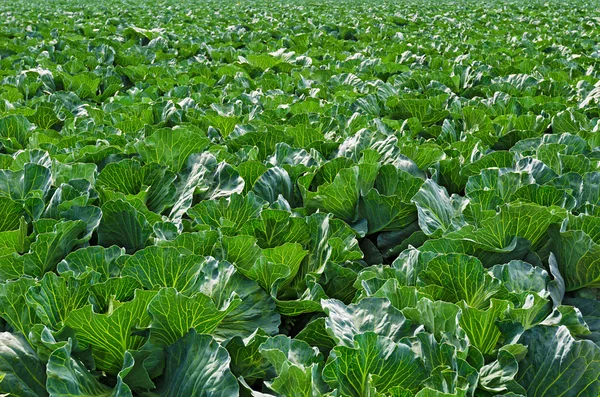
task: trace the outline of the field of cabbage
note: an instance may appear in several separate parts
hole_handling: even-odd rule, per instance
[[[442,0],[207,0],[9,0],[0,2],[0,396],[21,397],[267,397],[499,397],[598,397],[600,390],[600,1]]]

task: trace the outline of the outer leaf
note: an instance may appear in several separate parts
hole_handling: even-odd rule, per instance
[[[72,277],[59,277],[54,273],[50,272],[45,274],[39,286],[31,286],[26,295],[27,304],[36,312],[42,323],[57,330],[60,329],[71,311],[82,307],[89,303],[88,300],[90,292],[90,279],[89,275],[80,279],[76,279]]]
[[[105,203],[102,207],[103,217],[98,230],[98,243],[106,247],[113,245],[118,245],[124,248],[129,252],[134,252],[145,247],[146,242],[152,233],[152,229],[147,221],[145,216],[137,210],[128,202],[121,200],[116,200]]]
[[[371,189],[363,198],[363,203],[361,207],[361,211],[367,220],[370,234],[382,231],[390,231],[399,230],[414,222],[417,218],[414,204],[403,201],[402,198],[395,196],[385,196],[378,193],[375,189]],[[410,185],[405,188],[411,189]],[[415,178],[419,181],[421,179]]]
[[[500,292],[501,288],[500,282],[484,272],[483,264],[476,258],[460,254],[439,255],[428,262],[426,269],[419,276],[421,280],[430,285],[439,286],[438,298],[455,303],[463,300],[470,306],[478,308],[484,308],[488,306],[489,299]]]
[[[441,301],[432,302],[429,298],[421,298],[414,308],[407,308],[402,311],[410,320],[417,324],[422,324],[428,332],[434,334],[436,338],[441,339],[444,334],[454,335],[458,334],[461,336],[463,335],[458,323],[460,308],[456,305],[452,303]]]
[[[90,271],[97,272],[100,276],[100,280],[105,280],[120,273],[120,267],[116,264],[125,253],[124,249],[115,245],[108,248],[97,246],[91,246],[79,249],[71,253],[63,260],[59,263],[57,267],[60,274],[68,273],[78,277],[84,273]]]
[[[206,137],[184,127],[169,129],[159,129],[154,134],[135,145],[145,162],[154,162],[167,166],[175,172],[179,172],[183,167],[187,159],[192,154],[201,152],[211,143]]]
[[[18,203],[7,197],[0,197],[0,232],[13,230],[19,227],[19,220],[20,216],[23,211],[22,205]]]
[[[524,359],[519,363],[519,372],[516,380],[526,389],[528,397],[551,397],[556,396],[577,397],[596,397],[600,391],[600,347],[589,341],[578,341],[573,338],[565,326],[556,327],[538,326],[525,332],[519,342],[528,347],[528,352]]]
[[[302,218],[293,217],[290,212],[282,210],[266,209],[262,211],[259,219],[253,219],[246,223],[240,233],[256,236],[258,245],[262,248],[273,248],[288,242],[306,243],[310,238],[310,232],[306,221]]]
[[[238,230],[249,220],[258,216],[262,208],[263,202],[252,193],[244,197],[238,194],[234,194],[227,199],[223,198],[216,200],[205,200],[188,210],[188,215],[199,224],[206,225],[216,229],[221,228],[226,231],[230,231],[234,232]]]
[[[456,195],[449,196],[444,188],[439,186],[432,180],[427,180],[421,187],[412,199],[412,201],[417,207],[419,224],[420,228],[428,235],[433,236],[438,236],[454,229],[458,228],[464,224],[461,213],[469,201]]]
[[[566,290],[570,291],[586,287],[600,287],[600,244],[595,243],[587,234],[580,230],[574,231],[559,232],[558,230],[552,230],[551,233],[553,244],[551,249],[555,254],[560,272],[564,279]]]
[[[32,327],[37,321],[35,310],[26,305],[26,294],[29,288],[35,285],[35,280],[25,277],[14,281],[10,281],[0,284],[0,315],[14,330],[19,332],[27,338]]]
[[[226,316],[230,312],[241,303],[239,299],[235,299],[227,306],[218,310],[211,298],[201,293],[197,293],[189,297],[182,295],[172,288],[162,288],[148,306],[148,311],[152,317],[151,332],[151,339],[156,345],[167,346],[173,343],[183,336],[192,328],[202,333],[212,333]]]
[[[70,338],[68,343],[55,350],[50,356],[47,367],[47,373],[48,377],[46,385],[49,393],[51,397],[73,396],[74,397],[131,397],[132,394],[129,388],[122,380],[133,367],[133,358],[127,351],[125,354],[124,365],[117,377],[117,383],[114,389],[103,384],[92,374],[87,369],[80,361],[72,357],[72,344]]]
[[[599,347],[600,339],[600,301],[595,299],[575,298],[565,298],[565,304],[571,305],[577,308],[581,313],[585,322],[588,326],[591,334],[584,336],[585,338],[594,341]]]
[[[221,338],[228,339],[234,336],[248,337],[259,328],[270,336],[278,332],[280,317],[276,310],[275,301],[255,282],[244,277],[229,263],[225,261],[219,261],[209,258],[202,270],[204,280],[200,288],[201,292],[211,297],[218,307],[222,308],[230,304],[232,296],[237,295],[241,301],[239,305],[229,312],[219,324],[214,334]]]
[[[0,393],[7,393],[12,396],[27,397],[43,397],[48,395],[45,387],[46,377],[44,364],[22,336],[7,332],[0,332],[0,372],[3,376],[0,379]]]
[[[335,340],[328,334],[325,323],[327,318],[319,317],[309,322],[294,338],[300,340],[307,342],[311,346],[318,347],[323,354],[328,354],[331,349],[336,345]]]
[[[520,393],[525,393],[524,389],[520,388],[514,379],[518,372],[519,366],[517,358],[507,349],[501,348],[498,354],[498,359],[483,367],[481,369],[479,373],[480,378],[479,381],[480,388],[487,391],[496,393],[508,391],[517,391]]]
[[[90,345],[97,368],[111,374],[116,374],[120,371],[126,351],[138,349],[144,342],[146,338],[133,334],[136,330],[149,326],[151,319],[147,312],[148,303],[157,293],[153,291],[145,291],[137,290],[133,300],[122,304],[113,311],[107,314],[98,314],[93,312],[91,305],[72,311],[64,324],[74,330],[79,343]]]
[[[157,243],[159,246],[174,247],[184,254],[190,254],[203,256],[207,256],[211,254],[216,243],[219,237],[218,231],[206,230],[208,231],[204,231],[193,233],[183,233],[177,236],[174,240],[168,241],[163,240]]]
[[[480,310],[463,305],[462,310],[462,314],[459,319],[459,323],[461,327],[465,332],[469,338],[470,343],[477,347],[480,352],[484,354],[490,354],[495,348],[499,340],[501,333],[495,322],[503,318],[503,314],[509,306],[509,302],[505,301],[501,301],[493,299],[490,304],[490,308],[486,310]]]
[[[408,345],[394,343],[391,339],[370,332],[355,336],[355,348],[340,346],[334,348],[323,373],[324,380],[333,388],[337,388],[342,395],[364,397],[372,385],[379,393],[384,393],[393,387],[401,387],[415,392],[427,376],[422,363]]]
[[[264,173],[254,182],[252,190],[257,196],[271,203],[277,200],[278,196],[280,195],[290,202],[292,198],[292,182],[286,170],[278,167],[274,167],[269,169]]]
[[[0,170],[0,196],[8,197],[14,200],[24,200],[31,197],[36,197],[43,198],[46,194],[50,187],[51,181],[51,171],[44,166],[32,163],[26,163],[23,170],[19,171]]]
[[[151,246],[138,251],[126,260],[122,270],[122,275],[131,277],[135,279],[146,289],[157,289],[161,287],[172,287],[184,295],[189,295],[198,291],[202,281],[201,271],[206,261],[204,257],[195,255],[187,255],[181,254],[176,248]]]
[[[522,261],[514,260],[506,264],[493,266],[489,271],[495,278],[501,281],[504,287],[511,292],[525,292],[529,291],[536,292],[543,295],[548,286],[548,284],[551,280],[549,274],[542,267],[535,267],[528,263]]]
[[[130,277],[113,277],[106,281],[91,285],[89,300],[94,306],[94,311],[102,313],[109,311],[110,305],[114,303],[115,300],[121,302],[127,302],[134,298],[135,291],[141,287],[138,281]]]
[[[29,254],[24,255],[24,265],[26,274],[38,277],[42,277],[44,273],[51,270],[77,246],[86,243],[90,238],[95,226],[90,226],[83,220],[67,220],[56,223],[50,231],[38,234],[35,242],[31,245]],[[95,225],[99,222],[100,210],[95,206],[96,210],[96,218]]]
[[[257,331],[244,340],[240,336],[232,338],[227,344],[226,347],[231,359],[231,370],[233,374],[239,377],[243,377],[246,382],[252,384],[256,381],[267,377],[267,372],[272,366],[263,356],[258,349],[268,338],[264,333]]]
[[[273,366],[278,376],[273,381],[268,383],[269,387],[279,394],[292,397],[316,396],[321,396],[328,388],[321,378],[323,359],[317,348],[312,348],[304,342],[286,337],[281,334],[268,340],[260,346],[260,352]]]
[[[387,337],[396,342],[407,335],[410,324],[399,310],[393,307],[387,299],[381,298],[366,298],[357,303],[346,306],[340,301],[334,299],[322,300],[321,303],[328,316],[326,320],[326,327],[331,336],[341,345],[350,347],[354,346],[354,342],[355,336],[367,332],[373,332],[379,335]]]
[[[350,223],[355,221],[358,213],[358,202],[360,191],[360,175],[359,166],[345,169],[340,171],[330,184],[325,184],[318,187],[316,194],[311,194],[310,200],[305,200],[305,205],[323,210],[323,211],[332,213],[336,216],[345,221]]]
[[[230,359],[227,351],[216,342],[210,335],[199,334],[194,330],[192,330],[166,350],[166,366],[164,372],[157,385],[157,390],[148,395],[153,396],[226,397],[235,396],[239,393],[237,380],[229,370]]]
[[[561,222],[566,216],[566,211],[558,207],[547,208],[534,204],[526,203],[514,204],[501,205],[499,214],[494,214],[481,221],[480,227],[467,226],[458,231],[448,234],[449,238],[455,239],[460,238],[470,240],[489,247],[502,249],[508,247],[513,243],[515,236],[530,240],[533,249],[538,249],[543,242],[543,238],[551,224]]]

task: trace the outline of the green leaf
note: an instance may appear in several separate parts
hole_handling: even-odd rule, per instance
[[[168,166],[173,172],[179,172],[183,167],[189,156],[194,153],[200,153],[209,146],[210,142],[206,136],[185,127],[176,127],[172,129],[164,128],[158,130],[151,135],[143,140],[136,143],[135,146],[139,154],[146,163],[155,162],[159,164]]]
[[[519,302],[514,308],[510,307],[506,313],[506,319],[518,323],[526,330],[540,323],[552,313],[552,303],[548,300],[535,293],[522,293],[512,297],[513,300],[517,299]]]
[[[242,377],[247,382],[251,384],[258,380],[265,378],[269,369],[273,367],[263,356],[260,352],[259,347],[269,338],[258,330],[245,339],[238,336],[234,337],[227,343],[226,347],[231,359],[231,370],[234,375],[238,377]]]
[[[42,277],[44,273],[54,269],[60,261],[64,258],[77,246],[86,243],[91,237],[91,235],[100,218],[100,210],[96,207],[92,207],[96,209],[91,215],[95,218],[91,227],[83,220],[67,220],[54,223],[50,231],[38,234],[35,242],[30,245],[30,253],[24,255],[24,266],[26,274],[38,277]]]
[[[142,189],[144,182],[145,171],[137,160],[130,159],[125,159],[121,161],[107,164],[98,175],[96,187],[107,187],[116,191],[119,191],[128,195],[137,195]]]
[[[495,278],[501,281],[503,286],[510,292],[520,293],[521,292],[535,292],[544,296],[549,284],[551,280],[550,276],[544,268],[533,266],[529,263],[517,260],[513,260],[506,264],[493,266],[488,272]]]
[[[257,238],[258,245],[262,248],[273,248],[282,245],[287,242],[304,244],[310,240],[310,231],[307,223],[305,219],[292,216],[288,211],[270,209],[266,209],[261,212],[259,219],[251,219],[243,226],[240,232],[242,234],[252,235]]]
[[[560,112],[553,117],[551,125],[554,134],[558,134],[566,132],[577,134],[580,130],[584,130],[588,128],[589,121],[585,115],[581,113],[574,111],[568,110]]]
[[[51,171],[44,166],[33,163],[26,163],[23,170],[18,171],[0,170],[0,196],[8,197],[14,200],[24,200],[28,198],[44,198],[50,187],[51,183]]]
[[[463,332],[459,327],[460,307],[452,303],[441,301],[432,301],[427,298],[421,298],[415,306],[416,307],[406,308],[402,311],[404,315],[414,323],[423,325],[427,331],[433,334],[436,338],[441,339],[445,335],[457,335],[463,337]]]
[[[326,318],[320,317],[309,322],[295,337],[295,339],[301,340],[307,343],[311,346],[317,347],[324,354],[328,354],[329,352],[336,344],[335,340],[328,334],[326,326]]]
[[[20,217],[18,220],[18,229],[9,231],[0,232],[0,255],[5,255],[5,258],[18,258],[17,254],[23,253],[28,247],[29,242],[27,238],[27,231],[28,227],[24,217]],[[21,262],[20,266],[13,262],[14,263],[6,263],[10,266],[4,269],[0,269],[0,280],[14,278],[21,276],[23,273],[23,262],[19,260],[25,258],[21,257],[16,261]],[[0,263],[0,268],[3,266]]]
[[[281,320],[276,310],[275,301],[261,288],[257,282],[248,279],[238,272],[234,266],[225,261],[218,261],[208,258],[202,269],[203,282],[200,288],[201,292],[211,297],[218,307],[224,307],[229,304],[231,299],[234,294],[241,300],[240,304],[227,313],[213,333],[217,338],[228,339],[235,336],[248,337],[259,328],[267,334],[272,335],[276,334]]]
[[[67,255],[65,259],[60,262],[57,267],[58,271],[61,275],[68,274],[78,277],[89,271],[97,272],[100,276],[100,280],[104,281],[120,273],[120,267],[117,263],[125,255],[125,250],[115,245],[106,248],[99,246],[90,246],[76,250]]]
[[[260,162],[251,160],[240,163],[237,167],[237,169],[240,175],[245,181],[244,189],[243,193],[246,194],[250,190],[257,179],[268,169],[267,166]]]
[[[292,193],[293,187],[290,177],[285,169],[278,167],[274,167],[269,169],[265,172],[254,182],[252,190],[256,195],[258,197],[266,201],[271,203],[276,201],[280,195],[288,201],[292,201]]]
[[[258,261],[254,266],[250,272],[250,278],[257,280],[265,290],[270,291],[278,279],[282,282],[276,286],[280,289],[285,288],[291,282],[293,277],[298,273],[302,262],[308,253],[299,243],[286,243],[282,245],[272,248],[267,248],[262,250],[262,254],[265,261]],[[288,275],[283,278],[275,277],[268,273],[273,264],[276,267],[283,267]]]
[[[173,183],[176,178],[175,174],[165,167],[155,163],[152,163],[142,166],[136,161],[131,159],[126,159],[116,163],[110,163],[102,169],[98,177],[97,187],[105,187],[125,194],[134,196],[144,192],[145,194],[144,201],[149,209],[158,213],[165,209],[165,207],[172,205],[176,191]]]
[[[0,232],[9,231],[17,229],[19,225],[19,220],[22,213],[23,209],[22,205],[18,203],[7,197],[0,197]]]
[[[224,197],[228,197],[235,193],[241,194],[244,188],[245,183],[235,168],[225,162],[218,162],[214,155],[210,153],[194,154],[188,159],[188,163],[191,167],[188,166],[189,170],[184,191],[188,188],[192,187],[192,193],[198,198],[206,200],[213,200]],[[193,173],[199,173],[199,178],[196,187],[189,183],[197,179]],[[182,189],[179,194],[183,194]]]
[[[400,151],[416,163],[420,170],[425,170],[440,160],[445,159],[446,155],[441,147],[435,144],[427,143],[420,143],[422,144],[404,145]],[[447,116],[447,111],[438,113],[433,119],[428,120],[428,122],[435,122]]]
[[[553,312],[542,322],[540,323],[541,325],[558,326],[563,325],[567,327],[573,336],[584,337],[591,334],[591,332],[582,315],[582,314],[577,307],[561,305],[554,308]]]
[[[128,253],[132,253],[145,247],[146,243],[152,232],[152,228],[144,215],[132,206],[129,202],[122,200],[113,200],[105,203],[102,207],[103,216],[98,231],[98,243],[105,247],[116,245],[125,248]]]
[[[419,226],[427,235],[437,237],[449,231],[460,228],[464,223],[462,216],[462,212],[469,201],[456,195],[448,196],[445,188],[439,186],[432,180],[427,180],[413,197],[412,202],[417,206]]]
[[[52,164],[52,171],[53,185],[58,186],[62,184],[67,184],[73,180],[77,179],[86,180],[91,184],[95,183],[97,168],[96,164],[82,163],[63,164],[55,160]]]
[[[584,204],[591,204],[600,205],[600,172],[591,172],[585,174],[583,178],[581,197],[581,202]]]
[[[555,254],[560,272],[564,279],[566,290],[571,291],[587,287],[595,288],[600,287],[600,245],[593,241],[584,231],[578,230],[572,230],[563,232],[555,228],[550,233],[553,243],[550,249]]]
[[[157,383],[157,389],[148,396],[156,396],[227,397],[238,395],[239,389],[237,381],[229,369],[230,359],[227,351],[216,342],[210,335],[199,334],[194,330],[192,330],[166,350],[166,362],[163,374]]]
[[[489,168],[482,170],[479,174],[471,176],[468,180],[465,189],[466,196],[470,198],[472,202],[481,203],[485,209],[495,210],[498,205],[507,201],[522,187],[529,186],[534,183],[532,176],[528,173],[516,172],[509,172],[496,168]]]
[[[320,312],[322,311],[321,300],[327,298],[327,297],[321,285],[313,280],[307,280],[306,284],[306,288],[303,293],[298,292],[296,296],[290,296],[289,299],[276,299],[277,311],[283,316],[293,317],[305,313]],[[291,295],[294,291],[287,291]],[[298,291],[297,287],[295,291]]]
[[[86,180],[78,179],[72,179],[60,185],[54,192],[44,212],[38,216],[37,212],[38,208],[29,208],[28,212],[33,219],[37,219],[42,216],[48,218],[60,219],[63,213],[68,211],[75,207],[85,208],[90,211],[90,202],[96,198],[96,192],[92,190],[92,184]]]
[[[34,114],[28,117],[29,120],[40,128],[46,130],[50,129],[51,127],[60,122],[60,120],[54,111],[51,106],[44,106],[38,106]]]
[[[312,396],[316,397],[322,395],[328,388],[321,378],[321,374],[323,366],[323,358],[320,352],[316,348],[312,348],[305,342],[299,340],[295,340],[282,335],[278,335],[265,341],[259,348],[261,354],[274,368],[277,376],[274,380],[267,383],[268,387],[280,395],[297,397]]]
[[[215,229],[222,228],[224,232],[234,232],[238,230],[247,222],[251,219],[256,217],[260,214],[263,204],[253,193],[249,193],[246,197],[238,194],[234,194],[227,199],[223,198],[216,200],[205,200],[188,210],[187,214],[197,223],[201,225],[207,225]]]
[[[135,350],[141,347],[145,341],[145,337],[135,334],[136,330],[143,329],[149,326],[152,319],[147,311],[148,304],[156,295],[156,291],[145,291],[137,290],[133,300],[119,305],[111,312],[104,314],[94,313],[91,305],[72,311],[67,318],[65,325],[73,329],[80,344],[89,345],[97,368],[115,376],[121,369],[126,350]]]
[[[262,255],[262,249],[256,244],[257,240],[253,236],[243,235],[237,235],[232,237],[223,236],[220,243],[222,252],[221,253],[221,258],[226,260],[235,265],[236,269],[246,277],[250,277],[252,268]]]
[[[275,297],[290,284],[298,272],[301,264],[307,253],[299,243],[288,243],[272,248],[260,249],[256,243],[256,239],[251,236],[240,235],[230,238],[223,238],[222,242],[223,250],[223,257],[234,264],[240,273],[249,278],[258,282],[263,289]]]
[[[517,358],[507,349],[501,348],[498,353],[498,359],[482,367],[479,373],[479,387],[484,390],[493,393],[498,393],[510,391],[525,394],[525,390],[518,385],[515,380],[519,367]]]
[[[42,323],[56,330],[60,329],[71,311],[81,308],[87,304],[90,292],[90,276],[77,279],[72,277],[62,276],[58,276],[54,273],[50,272],[45,274],[41,281],[38,285],[30,287],[26,294],[26,299],[27,303],[35,312]]]
[[[315,213],[306,218],[310,231],[311,239],[306,267],[302,266],[300,270],[301,277],[308,273],[315,273],[319,274],[323,272],[325,267],[328,262],[339,263],[344,263],[348,261],[358,260],[363,258],[363,254],[360,248],[355,231],[348,226],[345,222],[333,218],[331,214]]]
[[[600,348],[592,342],[583,340],[574,340],[566,326],[554,327],[538,326],[524,332],[518,342],[528,347],[527,355],[519,364],[519,371],[516,379],[525,388],[527,397],[578,396],[596,397],[600,390]]]
[[[374,186],[376,190],[369,190],[362,198],[364,209],[368,215],[366,217],[368,221],[370,230],[378,230],[382,229],[379,225],[387,225],[383,230],[393,230],[405,226],[417,218],[415,208],[411,201],[412,197],[416,194],[423,183],[422,179],[417,177],[390,164],[381,167],[375,181]],[[399,208],[391,208],[389,209],[394,216],[386,220],[384,217],[377,213],[377,209],[375,205],[377,202],[384,203],[395,203]]]
[[[34,126],[23,116],[19,115],[10,115],[0,119],[0,136],[9,138],[17,145],[15,148],[25,147],[28,138]]]
[[[448,254],[438,256],[429,261],[426,268],[420,273],[419,278],[427,285],[436,286],[435,289],[428,289],[429,293],[434,292],[439,299],[456,303],[463,300],[471,307],[480,308],[484,308],[488,306],[489,300],[500,292],[502,288],[500,281],[486,274],[484,267],[478,259],[473,257],[461,254]]]
[[[535,184],[530,184],[520,188],[511,196],[510,200],[516,202],[525,202],[534,203],[545,207],[558,206],[570,210],[574,209],[576,206],[576,202],[575,198],[564,190],[558,189],[555,187],[546,185],[542,186]]]
[[[7,282],[0,284],[0,316],[16,331],[20,333],[27,338],[32,327],[37,321],[37,317],[34,309],[30,308],[26,303],[26,294],[30,287],[37,285],[34,279],[24,277],[17,280]]]
[[[367,233],[372,234],[378,232],[399,230],[409,225],[417,219],[417,215],[414,204],[406,202],[401,198],[397,196],[385,196],[378,193],[375,189],[371,189],[363,198],[361,208],[361,212],[366,220],[369,229]]]
[[[574,216],[570,215],[567,222],[563,227],[566,231],[571,230],[580,230],[586,233],[592,240],[598,244],[600,244],[600,217],[584,214],[579,214],[578,216]]]
[[[489,308],[485,310],[476,309],[463,304],[461,308],[462,312],[458,322],[467,335],[471,344],[484,354],[490,354],[495,348],[501,335],[500,329],[496,326],[496,321],[503,319],[503,314],[509,306],[509,302],[500,300],[492,299]]]
[[[500,168],[508,168],[514,166],[514,153],[503,151],[495,151],[497,152],[492,152],[469,164],[464,166],[461,170],[461,176],[466,179],[472,176],[480,174],[480,170]]]
[[[306,192],[305,206],[332,213],[337,217],[347,222],[351,223],[355,221],[358,213],[358,203],[360,191],[360,168],[357,166],[351,168],[343,169],[334,177],[332,182],[318,187],[316,193]]]
[[[469,225],[464,227],[460,230],[448,234],[447,238],[469,240],[493,249],[508,249],[514,242],[515,236],[523,238],[530,242],[534,250],[538,249],[542,243],[550,225],[561,222],[566,216],[566,212],[563,208],[554,207],[548,208],[529,203],[511,204],[502,205],[498,214],[494,214],[482,220],[479,226]]]
[[[117,376],[117,383],[113,389],[103,384],[78,360],[72,356],[72,342],[70,338],[68,343],[54,351],[50,356],[47,367],[47,372],[48,378],[46,384],[50,397],[66,396],[89,397],[132,397],[131,389],[124,383],[123,379],[131,370],[134,364],[133,359],[130,353],[126,351],[123,366]]]
[[[324,379],[333,389],[337,388],[341,395],[361,397],[366,395],[372,386],[380,393],[384,393],[393,387],[401,387],[415,393],[427,376],[422,363],[410,347],[401,343],[396,343],[390,339],[372,332],[356,335],[353,345],[357,347],[338,346],[334,348],[324,369],[323,374]]]
[[[446,393],[427,387],[420,390],[414,397],[466,397],[466,390],[459,389],[454,393]],[[406,394],[407,397],[411,394]],[[399,395],[402,396],[404,395]]]
[[[111,278],[103,282],[96,283],[91,286],[89,300],[94,305],[94,311],[101,313],[109,311],[109,307],[114,301],[123,302],[129,301],[134,298],[135,290],[142,288],[138,281],[130,277],[119,277],[121,276]]]
[[[135,279],[146,289],[154,289],[158,290],[161,287],[173,287],[179,292],[185,295],[190,295],[198,291],[203,280],[201,271],[206,261],[203,256],[181,254],[176,248],[150,246],[138,251],[127,259],[124,264],[121,274],[124,276],[129,276]]]
[[[7,393],[11,396],[28,397],[41,397],[48,396],[45,385],[46,379],[45,365],[30,346],[25,338],[20,335],[7,332],[0,332],[0,372],[3,376],[0,379],[0,393]]]
[[[357,292],[354,286],[357,278],[356,266],[351,266],[347,267],[336,264],[332,262],[328,262],[326,265],[319,284],[323,286],[323,290],[327,296],[345,302],[349,302],[353,299]]]
[[[326,327],[329,333],[339,345],[353,347],[355,336],[367,332],[373,332],[397,342],[403,337],[408,335],[410,324],[399,310],[393,307],[387,299],[379,298],[365,298],[356,304],[352,304],[347,306],[340,301],[333,299],[323,300],[321,303],[325,312],[328,316],[326,320]]]
[[[201,333],[212,333],[226,316],[242,302],[237,298],[232,298],[225,307],[218,309],[212,299],[202,293],[197,293],[189,297],[179,293],[173,288],[162,288],[149,303],[147,310],[152,317],[151,330],[151,339],[155,345],[162,346],[170,345],[186,334],[191,328]]]

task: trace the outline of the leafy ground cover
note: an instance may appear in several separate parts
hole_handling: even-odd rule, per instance
[[[62,396],[420,396],[598,397],[600,389],[600,83],[600,14],[598,1],[403,1],[315,0],[269,2],[166,0],[117,1],[15,0],[0,3],[0,380],[0,393],[21,397]]]

